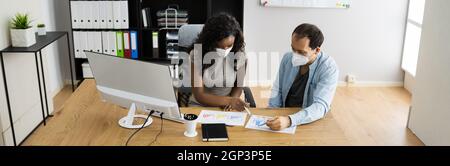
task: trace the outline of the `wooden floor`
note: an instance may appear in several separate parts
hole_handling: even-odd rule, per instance
[[[338,87],[332,106],[333,115],[343,131],[347,138],[351,141],[351,145],[366,145],[375,146],[379,145],[398,146],[422,146],[423,144],[407,127],[408,112],[411,101],[411,96],[404,88],[382,88]],[[253,94],[258,106],[262,108],[267,107],[267,97],[269,93],[268,88],[261,87],[259,88],[252,88]],[[54,99],[54,106],[56,111],[60,110],[63,106],[65,101],[72,93],[70,87],[65,87]],[[39,145],[38,139],[34,138],[33,133],[24,141],[22,145]],[[41,125],[35,132],[40,132]],[[52,121],[51,117],[48,121]]]

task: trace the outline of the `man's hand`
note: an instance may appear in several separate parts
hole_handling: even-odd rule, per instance
[[[291,126],[291,121],[290,117],[284,116],[280,116],[282,117],[275,117],[274,119],[266,121],[266,125],[269,127],[273,130],[278,131],[282,130]]]

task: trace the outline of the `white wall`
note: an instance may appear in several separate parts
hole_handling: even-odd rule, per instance
[[[48,80],[49,85],[52,96],[56,95],[64,86],[65,84],[70,78],[69,61],[67,43],[67,39],[64,37],[59,40],[52,45],[45,49],[47,58],[46,63],[47,61],[48,72],[53,78]],[[44,21],[48,26],[48,31],[69,31],[70,27],[69,15],[68,0],[40,0],[41,4],[42,18],[46,20]]]
[[[267,8],[259,6],[259,0],[244,0],[244,30],[247,46],[247,51],[257,51],[270,52],[279,52],[282,56],[285,52],[290,51],[290,40],[291,34],[297,25],[304,23],[312,23],[317,25],[321,28],[325,35],[325,42],[323,46],[323,50],[330,55],[334,57],[341,71],[340,80],[344,81],[345,75],[351,73],[357,76],[357,80],[361,83],[376,85],[402,85],[404,72],[401,69],[401,58],[407,10],[407,0],[353,0],[349,10],[337,9],[288,8]],[[255,74],[257,69],[250,66],[250,78],[250,82],[254,81],[266,82],[264,74],[257,76]],[[277,69],[279,62],[275,63],[264,55],[259,55],[260,59],[264,65],[262,68],[269,66]],[[257,61],[254,59],[250,59],[250,65]],[[276,71],[268,74],[275,75]]]
[[[4,58],[10,97],[16,134],[19,140],[23,139],[42,119],[41,108],[38,92],[38,86],[36,80],[36,68],[33,54],[5,54]],[[58,13],[53,12],[58,5],[67,1],[55,0],[16,0],[12,1],[8,0],[0,0],[1,4],[0,9],[0,50],[10,45],[9,22],[10,18],[14,16],[17,12],[29,13],[34,21],[33,25],[40,23],[45,23],[48,30],[65,30],[56,26],[57,23],[65,25],[66,20],[55,20],[59,17],[63,17]],[[67,60],[68,61],[66,40],[65,38],[58,42],[50,45],[46,48],[42,50],[47,87],[47,91],[49,102],[49,112],[53,111],[53,105],[52,98],[64,85],[66,78],[70,78]],[[1,131],[6,145],[12,145],[12,140],[9,119],[7,111],[6,100],[4,90],[3,79],[0,82],[0,121]],[[1,74],[0,72],[0,78],[3,78]]]
[[[450,64],[450,52],[449,48],[450,38],[450,10],[447,9],[450,5],[450,1],[446,0],[428,0],[426,4],[421,43],[417,71],[413,93],[412,109],[410,116],[409,127],[425,144],[433,146],[437,145],[441,145],[450,146],[450,102]]]
[[[409,92],[412,94],[414,87],[415,84],[415,80],[414,76],[413,76],[407,72],[405,72],[404,84],[404,88]]]

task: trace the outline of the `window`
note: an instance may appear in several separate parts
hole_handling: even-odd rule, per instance
[[[407,23],[406,27],[406,31],[404,40],[403,53],[402,68],[414,77],[415,77],[417,64],[419,53],[420,42],[422,29],[422,24],[424,12],[425,4],[425,0],[410,0],[409,3]]]

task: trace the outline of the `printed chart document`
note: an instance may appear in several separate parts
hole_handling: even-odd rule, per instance
[[[269,128],[266,124],[267,120],[272,119],[272,117],[262,116],[256,115],[252,115],[246,125],[245,128],[259,130],[273,132],[291,134],[295,134],[296,128],[296,126],[284,129],[285,130],[278,131],[274,131]]]
[[[203,124],[220,123],[225,123],[226,125],[233,126],[244,126],[246,119],[247,113],[239,112],[228,112],[218,111],[202,110],[199,116],[198,122]]]

